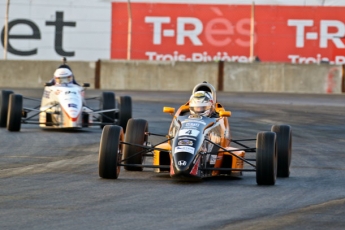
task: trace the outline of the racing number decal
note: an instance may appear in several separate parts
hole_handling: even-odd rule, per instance
[[[195,137],[199,135],[198,134],[200,133],[200,131],[193,129],[181,129],[179,132],[179,136],[191,136]]]

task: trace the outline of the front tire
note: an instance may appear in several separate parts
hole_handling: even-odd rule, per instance
[[[7,129],[10,131],[20,131],[21,125],[22,110],[23,104],[23,99],[22,95],[15,94],[11,94],[9,98],[9,106],[7,118]]]
[[[8,106],[9,102],[9,97],[12,93],[13,95],[13,91],[6,90],[2,90],[0,96],[1,96],[0,101],[1,105],[0,106],[0,127],[6,127],[7,125]]]
[[[292,136],[291,127],[288,125],[276,125],[272,126],[271,131],[276,133],[277,139],[277,174],[278,177],[289,177],[290,173],[290,169],[289,171],[291,161],[292,143]]]
[[[101,138],[100,142],[99,157],[99,177],[107,179],[117,179],[120,172],[120,168],[119,164],[121,160],[122,156],[122,146],[121,141],[123,141],[124,136],[122,128],[118,126],[106,125],[103,129]]]
[[[257,134],[256,151],[256,180],[258,185],[274,185],[276,180],[277,172],[277,156],[276,135],[274,132],[261,132]]]
[[[118,123],[124,130],[125,133],[128,120],[132,118],[132,102],[131,97],[127,96],[122,96],[120,97],[119,110]]]
[[[147,138],[148,138],[145,132],[148,132],[148,123],[146,120],[140,119],[130,119],[127,124],[127,129],[124,142],[132,144],[143,145],[147,142]],[[144,159],[144,153],[145,149],[141,147],[128,145],[126,143],[123,150],[124,164],[134,164],[141,165]],[[142,171],[143,169],[142,167],[128,166],[124,166],[125,169],[129,171]]]

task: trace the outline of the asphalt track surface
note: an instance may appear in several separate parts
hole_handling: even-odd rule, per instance
[[[100,127],[95,127],[76,132],[66,132],[41,130],[37,125],[22,125],[21,132],[9,132],[5,128],[0,129],[0,229],[33,229],[37,230],[74,229],[316,229],[345,229],[345,124],[344,120],[345,108],[345,95],[320,95],[253,93],[218,93],[218,99],[233,115],[229,118],[233,139],[255,138],[258,131],[269,131],[273,124],[290,124],[293,132],[293,147],[290,178],[278,178],[275,186],[260,186],[256,184],[255,173],[249,172],[238,178],[219,177],[198,182],[180,182],[172,180],[167,174],[157,174],[146,168],[143,172],[128,172],[122,169],[118,180],[106,180],[98,177],[98,153],[101,131]],[[131,95],[133,102],[133,117],[149,120],[149,132],[166,134],[171,121],[171,115],[162,113],[162,106],[177,107],[188,100],[190,92],[121,92],[116,95]],[[15,89],[15,92],[32,97],[41,97],[42,90]],[[100,91],[91,90],[86,93],[87,97],[98,95]],[[149,138],[152,143],[157,142],[158,138]]]

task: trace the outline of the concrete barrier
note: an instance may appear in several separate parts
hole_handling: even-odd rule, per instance
[[[49,81],[53,78],[53,74],[57,67],[63,63],[60,61],[29,61],[7,60],[6,61],[2,60],[0,63],[0,87],[3,88],[23,87],[32,88],[42,88],[45,82]],[[95,77],[95,62],[80,62],[74,61],[68,63],[71,67],[78,83],[82,83],[87,82],[91,84],[90,88],[94,88]]]
[[[313,64],[307,65],[297,64],[261,63],[242,64],[240,63],[224,63],[224,91],[231,92],[277,92],[300,93],[342,93],[343,77],[343,73],[342,66],[334,66],[326,64],[315,65]]]
[[[180,91],[191,90],[199,82],[206,81],[212,84],[216,87],[218,87],[218,79],[217,75],[218,71],[218,64],[213,62],[207,63],[177,62],[164,61],[160,62],[156,61],[115,61],[101,60],[100,81],[100,89],[107,89],[130,90],[167,90]]]
[[[206,81],[214,85],[217,90],[229,92],[277,92],[300,93],[342,93],[345,89],[345,74],[342,66],[337,66],[325,64],[318,65],[314,64],[307,65],[297,64],[265,63],[249,63],[211,62],[207,63],[199,62],[142,61],[100,60],[96,62],[82,62],[72,61],[68,63],[72,68],[78,82],[81,83],[87,82],[91,84],[91,89],[97,88],[104,90],[155,90],[190,91],[198,83]],[[44,83],[52,79],[54,70],[62,63],[59,61],[28,61],[9,60],[5,61],[0,61],[0,88],[42,88]]]

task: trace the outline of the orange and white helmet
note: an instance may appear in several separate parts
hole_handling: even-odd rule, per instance
[[[190,112],[192,115],[209,116],[213,113],[214,109],[214,102],[212,96],[213,95],[209,92],[203,91],[196,91],[191,97],[189,103]]]
[[[64,84],[72,83],[73,81],[73,75],[71,71],[67,68],[58,68],[54,73],[54,79],[56,84]]]

